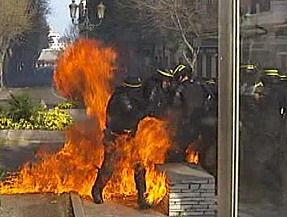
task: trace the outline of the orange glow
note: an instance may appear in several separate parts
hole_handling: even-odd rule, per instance
[[[186,150],[186,161],[190,163],[199,164],[199,152],[198,152],[193,149],[192,145],[189,145],[187,149]]]
[[[101,130],[104,129],[105,123],[105,114],[108,100],[112,92],[110,85],[113,79],[115,68],[114,64],[117,56],[116,52],[112,49],[104,46],[98,41],[94,40],[80,39],[66,49],[62,56],[59,58],[54,76],[54,82],[61,95],[68,98],[81,98],[85,103],[87,110],[87,114],[94,117],[99,121]]]
[[[37,157],[41,160],[36,163],[24,165],[19,172],[0,184],[0,194],[53,192],[55,193],[72,192],[77,192],[81,195],[87,197],[91,197],[91,189],[96,177],[97,169],[101,164],[103,160],[103,148],[102,144],[103,132],[106,117],[105,114],[108,100],[112,92],[110,85],[113,79],[115,68],[114,64],[116,60],[117,56],[116,52],[110,48],[102,46],[100,42],[94,40],[80,39],[66,49],[59,59],[54,74],[54,78],[55,86],[62,95],[68,98],[80,98],[85,102],[87,114],[95,118],[93,123],[77,124],[66,132],[67,141],[64,147],[56,154],[38,153]],[[121,158],[116,164],[116,170],[111,180],[104,190],[104,197],[109,200],[115,198],[124,198],[128,196],[135,196],[136,192],[135,185],[133,177],[134,173],[133,168],[136,162],[142,163],[145,167],[147,171],[147,198],[150,203],[157,203],[164,197],[166,190],[165,183],[166,175],[155,170],[155,164],[159,164],[164,163],[166,153],[171,144],[170,138],[165,121],[152,118],[146,118],[140,122],[135,138],[120,137],[116,143],[118,150],[121,154]]]

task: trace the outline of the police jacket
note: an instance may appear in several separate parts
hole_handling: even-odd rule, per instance
[[[189,81],[189,80],[183,82],[179,84],[175,91],[174,97],[173,100],[173,105],[180,107],[187,113],[190,113],[197,109],[201,109],[204,104],[205,98],[205,94],[206,94],[200,82],[196,81]]]
[[[285,107],[286,103],[286,97],[284,89],[280,84],[281,83],[266,83],[264,86],[262,93],[263,96],[259,103],[260,109],[261,111],[274,113],[279,115],[281,111],[282,108]]]
[[[145,114],[145,111],[143,97],[143,93],[141,88],[118,87],[112,95],[108,103],[107,112],[107,116],[106,125],[107,129],[113,132],[118,133],[123,133],[126,131],[137,131],[137,126],[140,120],[144,118]]]
[[[152,116],[161,117],[165,116],[165,114],[169,107],[171,100],[171,88],[165,89],[162,86],[161,80],[155,76],[156,77],[152,77],[145,81],[143,86],[144,96],[145,102],[147,106],[147,115]]]

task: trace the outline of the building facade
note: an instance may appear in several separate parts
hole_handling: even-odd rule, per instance
[[[278,68],[283,73],[287,73],[287,0],[257,0],[255,1],[245,1],[243,5],[243,9],[245,12],[245,17],[242,22],[242,63],[254,63],[259,65],[262,67],[271,67]]]

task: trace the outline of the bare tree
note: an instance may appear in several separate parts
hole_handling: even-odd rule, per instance
[[[4,66],[5,57],[7,54],[9,48],[16,42],[20,40],[23,35],[33,29],[37,29],[39,26],[39,17],[43,17],[48,12],[47,1],[45,0],[0,0],[0,24],[1,22],[0,29],[0,88],[3,88],[3,80]]]
[[[119,4],[121,8],[135,10],[138,12],[138,16],[142,19],[142,23],[146,23],[142,27],[144,31],[156,30],[160,34],[165,34],[168,32],[178,40],[177,42],[182,45],[182,54],[192,70],[193,69],[200,49],[199,39],[202,39],[210,37],[215,37],[217,34],[217,1],[214,0],[212,4],[201,4],[202,1],[194,0],[118,0]]]

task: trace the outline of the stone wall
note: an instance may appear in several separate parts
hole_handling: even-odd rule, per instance
[[[197,166],[193,166],[190,164],[171,163],[159,166],[160,170],[166,171],[167,177],[168,178],[167,185],[168,190],[166,195],[160,205],[161,207],[168,216],[186,216],[215,217],[216,213],[215,190],[215,178]]]

